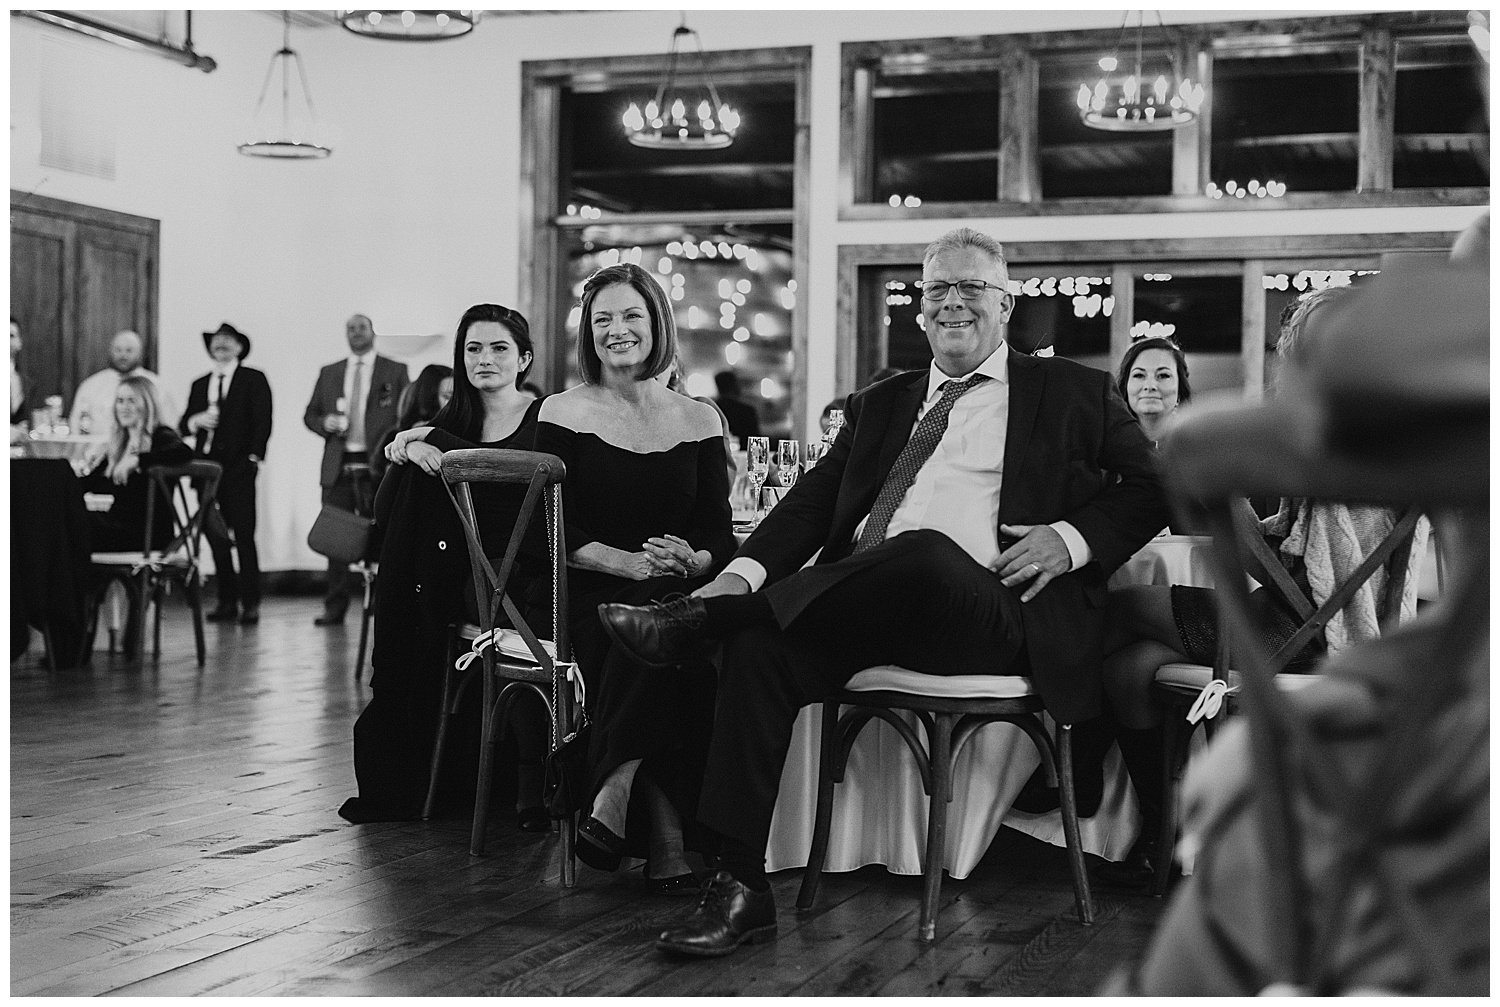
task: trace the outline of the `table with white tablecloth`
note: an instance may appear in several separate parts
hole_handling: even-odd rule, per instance
[[[877,720],[865,727],[851,752],[844,781],[836,787],[826,870],[840,872],[880,863],[893,873],[919,875],[926,835],[927,799],[909,750],[894,729]],[[1060,812],[1031,815],[1011,809],[1012,802],[1041,761],[1033,742],[1018,727],[1001,723],[986,726],[972,736],[955,765],[945,856],[951,877],[965,878],[979,862],[999,826],[1005,825],[1061,847],[1064,843]],[[767,869],[772,871],[805,866],[811,845],[816,803],[820,707],[813,704],[799,714],[784,768],[767,851]],[[1210,587],[1208,536],[1161,535],[1143,548],[1112,577],[1109,585],[1179,583]],[[1084,851],[1115,861],[1124,857],[1139,832],[1137,803],[1116,748],[1106,757],[1104,796],[1098,813],[1079,822]]]

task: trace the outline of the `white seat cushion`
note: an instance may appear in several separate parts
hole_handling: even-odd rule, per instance
[[[139,551],[125,551],[123,552],[96,552],[91,554],[91,563],[104,566],[132,566],[145,564],[145,554]],[[185,554],[179,552],[164,557],[159,554],[152,554],[152,558],[160,565],[184,566],[188,563]]]
[[[923,674],[895,666],[878,666],[858,672],[843,687],[850,691],[892,691],[937,698],[962,699],[1007,699],[1020,698],[1034,694],[1031,679],[1019,676],[981,675],[947,676]]]
[[[501,629],[496,644],[496,651],[503,657],[521,661],[532,661],[535,657],[525,643],[518,632],[512,629]],[[480,635],[481,629],[477,624],[465,623],[458,630],[459,637],[464,640],[472,641]],[[551,641],[542,639],[538,641],[550,658],[556,659],[555,644]]]
[[[1155,679],[1157,683],[1189,689],[1203,689],[1213,676],[1213,669],[1209,666],[1187,663],[1172,663],[1161,666],[1157,671]],[[1286,691],[1294,691],[1304,687],[1317,679],[1317,675],[1297,674],[1280,674],[1274,677],[1277,687]],[[1231,669],[1227,676],[1229,687],[1227,693],[1237,693],[1241,687],[1241,673]]]

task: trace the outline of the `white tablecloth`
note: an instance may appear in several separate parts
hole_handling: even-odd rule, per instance
[[[835,787],[827,871],[843,872],[878,863],[897,874],[920,875],[927,820],[927,800],[909,751],[894,729],[877,720],[864,728],[851,753],[844,782]],[[974,869],[1002,823],[1060,847],[1064,844],[1060,813],[1030,815],[1010,809],[1015,797],[1041,760],[1032,741],[1016,726],[994,723],[974,733],[956,765],[945,860],[951,877],[964,878]],[[799,714],[784,768],[767,851],[768,871],[806,866],[814,823],[821,708],[814,704]],[[1151,541],[1110,579],[1112,588],[1131,583],[1182,583],[1210,586],[1207,537],[1166,535]],[[1105,792],[1099,812],[1079,823],[1084,850],[1114,861],[1125,857],[1138,832],[1136,801],[1116,749],[1112,749],[1105,761]]]

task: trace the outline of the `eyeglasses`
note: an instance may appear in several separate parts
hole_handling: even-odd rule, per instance
[[[983,295],[985,289],[994,289],[1004,292],[1007,288],[976,279],[952,282],[942,281],[923,281],[918,284],[925,300],[940,301],[945,300],[951,288],[956,287],[962,300],[973,300]]]

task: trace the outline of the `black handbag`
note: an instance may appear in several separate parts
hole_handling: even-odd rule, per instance
[[[556,749],[548,753],[544,761],[543,800],[553,818],[565,819],[582,810],[589,774],[589,749],[591,737],[591,726],[586,721],[577,731],[564,737]]]
[[[307,536],[307,545],[314,551],[336,562],[355,563],[365,558],[369,547],[374,520],[331,505],[324,505]]]

